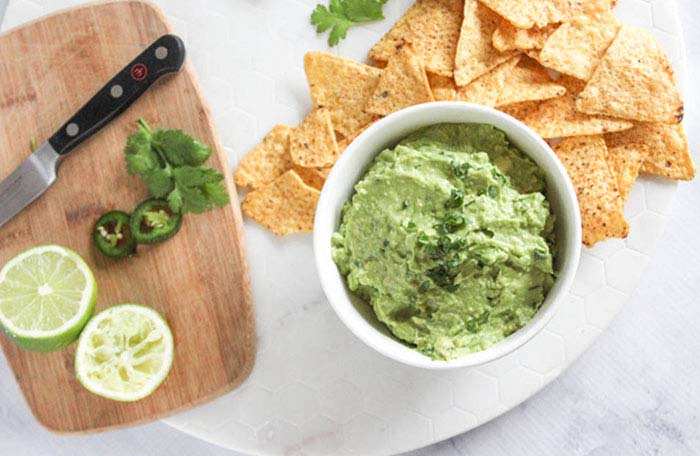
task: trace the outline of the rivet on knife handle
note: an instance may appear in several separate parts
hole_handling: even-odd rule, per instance
[[[180,38],[174,35],[164,35],[158,39],[123,69],[101,89],[48,140],[51,145],[58,154],[65,155],[104,126],[114,118],[125,110],[137,99],[157,80],[162,76],[170,73],[177,72],[181,69],[185,58],[185,49],[184,44]]]

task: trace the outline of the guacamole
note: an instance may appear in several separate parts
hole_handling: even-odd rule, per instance
[[[447,360],[488,348],[524,326],[539,309],[553,283],[554,219],[545,195],[546,185],[542,169],[509,142],[504,133],[493,126],[478,124],[438,124],[415,132],[395,146],[380,153],[355,188],[355,193],[344,207],[340,227],[332,238],[332,255],[350,290],[370,304],[377,316],[396,337],[433,359]]]

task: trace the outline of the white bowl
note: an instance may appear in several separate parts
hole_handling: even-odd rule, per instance
[[[322,190],[317,208],[314,229],[314,252],[319,275],[325,294],[341,320],[360,340],[384,355],[405,364],[428,369],[447,369],[484,364],[508,354],[523,345],[542,329],[565,301],[577,269],[581,248],[581,224],[578,204],[573,186],[563,166],[549,146],[535,133],[519,121],[497,110],[477,105],[458,102],[437,102],[419,105],[394,113],[380,120],[358,136],[346,150],[332,169]],[[472,353],[450,361],[435,361],[402,343],[392,335],[386,326],[377,319],[371,306],[351,293],[331,256],[331,236],[339,226],[342,207],[354,193],[354,186],[363,176],[367,167],[378,153],[396,143],[419,128],[440,123],[480,123],[491,124],[505,132],[511,142],[534,160],[545,171],[548,188],[548,198],[556,218],[556,231],[560,248],[556,266],[558,277],[539,311],[528,324],[504,340],[483,351]]]

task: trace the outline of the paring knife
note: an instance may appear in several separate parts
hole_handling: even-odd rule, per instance
[[[94,134],[125,110],[147,90],[156,80],[167,74],[177,72],[182,68],[185,57],[185,47],[181,39],[173,35],[164,35],[158,39],[113,78],[82,107],[56,132],[46,142],[42,144],[12,173],[0,183],[0,227],[44,193],[56,180],[58,167],[63,158],[81,143]]]

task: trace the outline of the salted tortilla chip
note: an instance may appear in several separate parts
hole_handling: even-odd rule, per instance
[[[509,115],[524,123],[526,119],[530,116],[530,114],[538,109],[542,102],[540,101],[527,101],[523,102],[498,106],[496,109]]]
[[[528,29],[521,29],[516,27],[506,20],[502,20],[498,27],[494,32],[492,37],[493,45],[498,51],[504,52],[514,50],[531,50],[542,49],[550,35],[559,27],[559,24],[551,24],[541,28],[535,27]]]
[[[528,115],[524,122],[545,139],[553,138],[594,135],[625,130],[632,128],[633,122],[602,116],[589,115],[577,111],[575,106],[578,94],[583,90],[585,83],[574,78],[564,76],[557,82],[566,88],[566,92],[563,96],[543,101],[538,109]]]
[[[649,148],[649,152],[641,168],[641,172],[660,176],[676,180],[692,180],[695,175],[695,165],[689,152],[687,139],[682,124],[642,123],[636,123],[634,128],[626,131],[606,135],[606,141],[611,148],[633,144],[643,144]]]
[[[453,72],[456,48],[462,21],[462,10],[463,0],[417,0],[384,37],[371,48],[369,56],[374,62],[387,62],[394,54],[397,47],[405,43],[411,43],[422,58],[428,71],[445,76],[452,76]]]
[[[256,188],[266,184],[282,174],[292,166],[289,150],[289,136],[294,128],[284,125],[276,125],[265,137],[261,143],[244,156],[237,168],[233,179],[238,186]]]
[[[435,101],[454,101],[456,94],[456,85],[453,78],[439,75],[432,73],[428,73],[428,79]]]
[[[404,108],[434,100],[422,59],[413,49],[409,43],[398,48],[396,53],[389,60],[380,80],[365,109],[366,112],[379,115],[387,115]]]
[[[364,111],[367,101],[379,82],[382,70],[329,54],[321,52],[310,52],[305,55],[304,65],[311,94],[315,108],[326,107],[330,112],[334,128],[345,136],[351,134],[372,120],[372,115]]]
[[[306,184],[318,190],[321,190],[332,168],[332,166],[321,168],[305,168],[294,165],[293,169]]]
[[[502,53],[492,46],[492,37],[501,21],[499,16],[476,0],[465,0],[464,5],[464,15],[455,58],[454,80],[458,86],[465,86],[480,76],[488,72],[498,65],[513,57],[514,51]]]
[[[602,135],[571,138],[566,138],[553,147],[555,152],[562,162],[567,171],[576,191],[581,213],[583,243],[590,247],[599,242],[611,238],[625,238],[629,232],[629,224],[624,218],[622,201],[619,193],[617,180],[606,160],[607,148]]]
[[[577,100],[577,110],[591,114],[599,114],[628,119],[651,122],[679,123],[683,117],[683,102],[675,80],[674,74],[667,56],[655,38],[648,32],[630,26],[624,25],[603,57],[588,84]]]
[[[363,132],[376,122],[376,119],[368,124],[359,129],[352,134],[348,136],[344,137],[338,141],[338,145],[339,155],[342,155],[347,147]]]
[[[507,76],[518,63],[520,59],[520,54],[499,65],[489,72],[481,76],[466,86],[457,89],[455,96],[455,100],[475,103],[491,107],[495,106],[501,93],[504,88],[504,84]]]
[[[558,0],[479,0],[485,5],[496,12],[517,27],[523,29],[529,29],[533,27],[544,27],[549,24],[563,22],[583,13],[588,14],[609,9],[611,5],[611,0],[590,0],[580,1]]]
[[[649,152],[649,148],[642,144],[629,144],[627,145],[612,146],[608,145],[608,152],[607,159],[612,171],[616,177],[619,191],[623,204],[627,201],[630,192],[640,172],[641,167],[645,160]]]
[[[583,15],[575,18],[570,22],[561,25],[547,40],[539,55],[539,61],[545,66],[564,74],[570,75],[585,81],[589,80],[592,76],[601,59],[617,34],[620,27],[620,23],[611,12],[607,12],[592,16]]]
[[[566,88],[552,80],[546,69],[534,60],[524,56],[520,61],[518,65],[507,75],[504,84],[504,89],[499,97],[496,106],[517,103],[525,101],[543,100],[563,96],[566,92]]]
[[[325,167],[333,164],[337,159],[339,152],[335,134],[331,120],[330,113],[327,108],[320,108],[309,114],[305,119],[290,135],[290,154],[293,163],[303,167]]]
[[[315,212],[320,192],[316,189],[307,185],[295,171],[289,170],[268,184],[252,191],[244,197],[241,207],[243,213],[276,235],[282,236],[297,232],[312,232]]]

